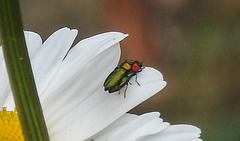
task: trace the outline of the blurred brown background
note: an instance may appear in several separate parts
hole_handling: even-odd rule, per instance
[[[44,40],[56,30],[65,26],[79,29],[79,34],[77,40],[102,32],[111,31],[120,31],[131,35],[122,42],[122,56],[121,60],[129,59],[143,61],[144,65],[155,67],[163,73],[165,79],[168,83],[167,87],[158,94],[131,111],[138,114],[151,111],[160,111],[164,120],[174,124],[179,123],[186,123],[196,125],[202,129],[202,137],[204,140],[231,141],[239,141],[240,139],[240,73],[240,0],[214,0],[210,1],[206,0],[197,1],[191,0],[104,0],[100,1],[94,0],[89,1],[85,0],[38,0],[34,1],[26,0],[21,0],[21,5],[24,24],[25,29],[38,32]]]

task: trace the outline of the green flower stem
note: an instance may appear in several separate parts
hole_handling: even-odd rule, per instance
[[[0,31],[2,39],[3,45],[3,50],[4,56],[13,93],[16,106],[19,116],[25,140],[26,141],[49,141],[49,138],[47,130],[42,111],[35,84],[28,55],[26,45],[24,38],[22,23],[19,4],[18,0],[0,0]]]

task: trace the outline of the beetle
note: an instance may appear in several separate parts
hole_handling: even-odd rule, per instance
[[[103,86],[104,86],[104,90],[110,92],[108,93],[112,93],[118,91],[120,95],[120,89],[127,85],[127,86],[124,92],[124,98],[126,98],[126,91],[129,83],[131,84],[129,81],[132,77],[136,75],[136,76],[135,80],[138,85],[140,85],[137,81],[137,73],[141,72],[144,68],[142,65],[142,62],[136,61],[125,60],[125,61],[114,69],[109,75],[106,79]]]

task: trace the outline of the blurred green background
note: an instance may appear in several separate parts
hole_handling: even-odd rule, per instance
[[[45,39],[56,30],[65,26],[79,29],[79,34],[76,41],[101,32],[112,31],[120,31],[131,35],[122,42],[122,55],[121,60],[129,59],[143,61],[144,65],[155,67],[163,73],[165,79],[168,83],[167,87],[161,92],[132,110],[131,113],[135,113],[139,114],[151,111],[161,111],[161,116],[164,120],[174,124],[181,123],[193,124],[202,129],[202,140],[227,141],[240,141],[240,82],[239,84],[240,75],[240,0],[234,0],[168,0],[125,0],[119,1],[115,0],[104,0],[100,1],[94,0],[89,1],[85,0],[38,0],[34,1],[26,0],[21,0],[21,4],[24,26],[26,30],[36,31]]]

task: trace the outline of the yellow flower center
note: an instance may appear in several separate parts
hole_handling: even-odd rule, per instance
[[[24,141],[24,140],[21,128],[18,117],[17,111],[7,111],[5,106],[4,108],[3,106],[2,111],[0,111],[0,141]]]

